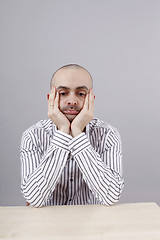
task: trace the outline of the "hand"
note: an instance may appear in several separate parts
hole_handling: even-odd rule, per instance
[[[74,137],[83,132],[84,129],[89,122],[93,119],[94,107],[94,98],[93,89],[90,89],[89,94],[87,94],[85,100],[84,105],[82,109],[78,115],[75,118],[71,124],[71,135]]]
[[[48,106],[48,116],[57,127],[59,131],[60,130],[68,134],[70,133],[70,123],[68,119],[65,116],[60,110],[58,106],[59,100],[59,93],[57,92],[55,87],[52,87],[52,88],[49,95]]]

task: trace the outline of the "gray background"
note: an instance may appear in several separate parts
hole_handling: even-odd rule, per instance
[[[1,115],[0,124],[0,155],[0,205],[24,205],[25,203],[20,191],[20,168],[19,151],[22,132],[39,120],[47,118],[47,100],[46,95],[49,90],[49,84],[52,73],[62,65],[70,63],[77,63],[82,65],[90,71],[94,80],[94,91],[96,96],[95,111],[95,116],[109,123],[117,128],[121,134],[123,145],[123,159],[125,183],[125,187],[120,202],[124,203],[131,202],[142,202],[153,201],[160,205],[160,158],[159,124],[160,120],[159,99],[160,91],[160,0],[150,0],[87,0],[13,0],[0,0],[0,78],[1,82],[0,93]]]

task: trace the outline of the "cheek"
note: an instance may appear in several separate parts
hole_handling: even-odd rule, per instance
[[[63,106],[62,101],[63,100],[59,99],[59,108],[61,109]]]
[[[61,98],[59,101],[59,107],[61,110],[64,106],[64,103],[62,102],[64,102]]]
[[[84,99],[80,101],[80,107],[83,108],[85,101],[85,97]]]

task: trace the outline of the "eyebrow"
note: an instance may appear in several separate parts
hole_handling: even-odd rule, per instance
[[[88,88],[85,86],[80,86],[76,88],[76,90],[85,89],[88,93]],[[69,88],[65,86],[59,86],[57,89],[57,91],[61,89],[69,90],[71,88]]]

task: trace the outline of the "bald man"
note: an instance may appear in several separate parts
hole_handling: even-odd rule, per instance
[[[50,84],[50,91],[47,95],[48,101],[48,119],[39,122],[25,131],[22,136],[20,156],[22,168],[22,174],[21,190],[26,201],[33,206],[38,207],[44,206],[59,205],[99,204],[111,205],[118,202],[123,188],[124,182],[122,175],[122,155],[120,135],[116,129],[100,120],[93,118],[94,112],[94,104],[93,81],[90,73],[84,67],[74,64],[70,64],[62,67],[53,74]]]

